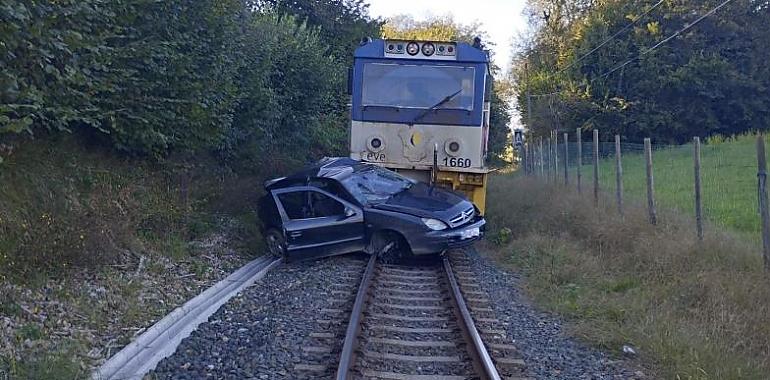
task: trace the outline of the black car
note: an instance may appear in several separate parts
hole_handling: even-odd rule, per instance
[[[483,236],[485,221],[473,204],[460,194],[412,180],[384,168],[346,158],[327,158],[293,175],[268,181],[265,185],[266,195],[260,199],[259,212],[266,243],[270,253],[288,258],[304,258],[325,256],[360,251],[381,255],[384,259],[393,260],[401,256],[431,254],[469,245]]]

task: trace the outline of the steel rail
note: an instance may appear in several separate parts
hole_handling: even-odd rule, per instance
[[[482,379],[496,380],[500,380],[501,378],[486,348],[476,327],[458,284],[454,276],[454,273],[448,258],[445,255],[443,262],[444,271],[451,288],[450,294],[461,319],[461,327],[466,338],[471,347],[468,350],[471,355],[475,365],[479,374]]]
[[[374,274],[377,259],[377,255],[373,254],[370,259],[363,275],[354,304],[347,330],[342,350],[340,355],[340,359],[336,377],[337,380],[345,380],[353,377],[349,375],[350,370],[355,362],[354,354],[357,340],[360,330],[363,313],[369,294],[369,290]]]

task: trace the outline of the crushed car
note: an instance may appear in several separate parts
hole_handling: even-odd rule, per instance
[[[461,194],[413,180],[381,167],[347,158],[327,158],[292,175],[268,181],[265,185],[266,194],[260,199],[258,212],[262,223],[262,231],[269,253],[289,259],[306,259],[361,251],[378,255],[385,261],[394,261],[404,257],[440,253],[449,249],[469,246],[483,236],[486,222],[474,205]]]

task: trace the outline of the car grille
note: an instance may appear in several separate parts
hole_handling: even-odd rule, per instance
[[[475,215],[475,211],[473,206],[457,215],[450,220],[450,227],[454,228],[462,225],[468,222],[473,219]]]

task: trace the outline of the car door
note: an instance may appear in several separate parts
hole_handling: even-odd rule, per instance
[[[365,240],[363,211],[353,204],[322,190],[307,186],[290,187],[271,191],[282,219],[288,255],[295,258],[306,258],[326,256],[363,250]]]

